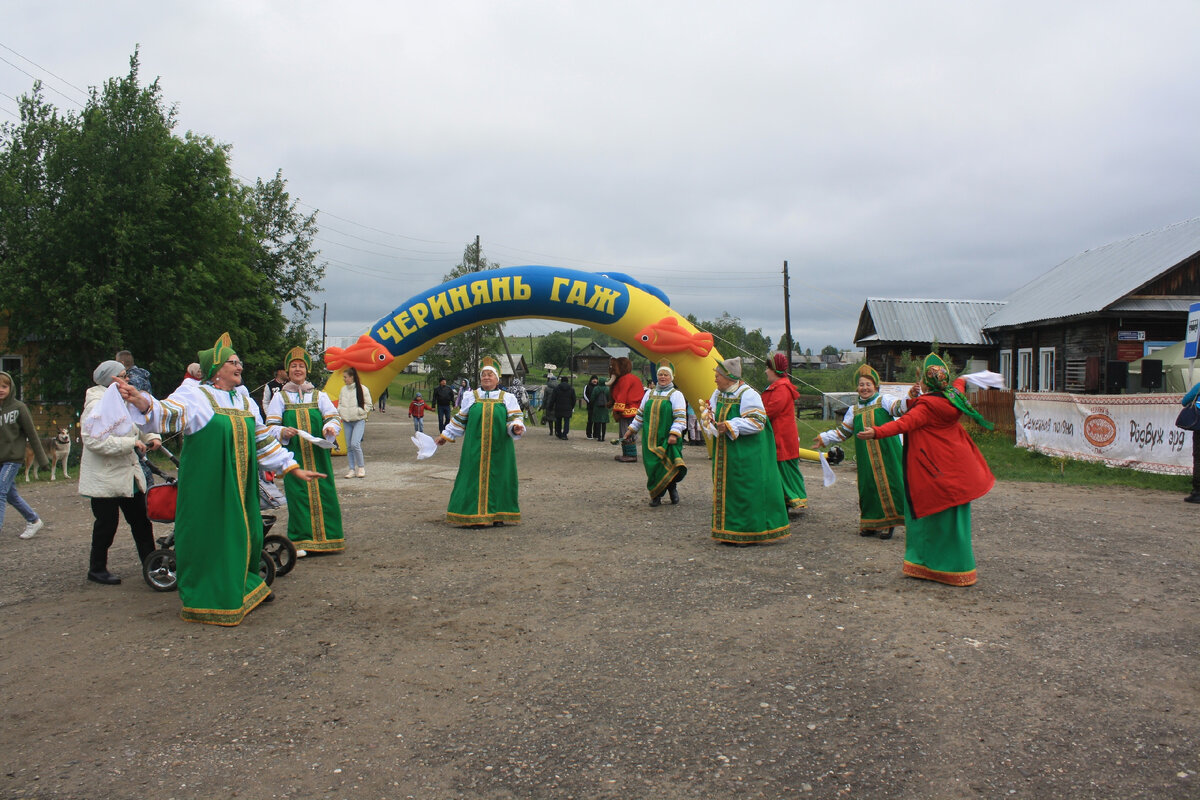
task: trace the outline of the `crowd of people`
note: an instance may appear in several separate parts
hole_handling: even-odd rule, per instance
[[[258,604],[274,599],[257,572],[263,534],[258,495],[259,472],[281,473],[288,507],[287,534],[300,555],[341,552],[346,545],[331,456],[334,439],[344,433],[348,461],[347,480],[366,476],[361,442],[373,399],[354,368],[345,369],[337,403],[309,381],[313,358],[300,346],[289,351],[256,404],[242,384],[243,365],[226,333],[189,366],[179,387],[162,401],[153,395],[147,371],[136,367],[128,350],[97,366],[85,398],[79,492],[89,499],[94,519],[87,579],[117,585],[122,579],[108,569],[108,554],[123,515],[142,561],[155,549],[145,496],[151,483],[142,454],[160,447],[163,435],[181,435],[175,542],[183,620],[235,626]],[[539,391],[544,423],[552,436],[568,439],[572,415],[582,402],[587,440],[605,441],[610,420],[617,424],[618,463],[642,463],[650,507],[681,503],[680,484],[689,474],[682,444],[702,429],[709,435],[712,475],[711,538],[724,545],[743,546],[781,541],[809,503],[802,474],[796,412],[798,394],[782,355],[767,364],[768,384],[761,394],[742,379],[742,359],[714,362],[712,395],[694,415],[675,383],[675,366],[666,358],[655,366],[654,380],[644,386],[628,358],[613,358],[607,376],[590,375],[578,397],[569,375],[551,376]],[[879,375],[866,364],[857,370],[857,399],[838,426],[813,438],[820,449],[852,440],[856,451],[860,534],[888,539],[898,525],[906,528],[903,574],[961,587],[976,582],[969,509],[995,482],[985,460],[958,420],[965,415],[987,424],[966,399],[964,379],[951,380],[948,364],[931,354],[922,365],[920,381],[903,398],[881,393]],[[476,390],[465,379],[453,386],[441,378],[430,394],[438,419],[437,447],[459,442],[459,463],[445,518],[454,527],[478,528],[520,523],[515,443],[526,434],[524,387],[501,388],[499,367],[490,357],[481,364]],[[28,442],[40,463],[47,463],[27,408],[13,397],[11,375],[0,373],[0,490],[28,523],[21,538],[33,537],[43,523],[15,489],[17,450]],[[425,401],[419,392],[407,408],[415,430],[422,433]]]

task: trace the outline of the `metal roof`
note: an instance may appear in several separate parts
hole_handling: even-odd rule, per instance
[[[1185,297],[1134,297],[1123,299],[1109,306],[1107,310],[1122,312],[1180,312],[1187,313],[1193,303],[1197,302],[1195,298]]]
[[[1006,297],[1006,305],[985,321],[988,329],[1099,312],[1106,309],[1200,251],[1200,217],[1136,236],[1076,255]]]
[[[991,339],[982,332],[984,321],[1004,305],[1003,301],[868,298],[861,314],[855,341],[859,346],[868,341],[930,343],[935,341],[943,345],[968,345],[991,344]]]

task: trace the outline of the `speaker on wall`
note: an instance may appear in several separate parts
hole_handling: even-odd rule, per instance
[[[1143,389],[1161,389],[1163,384],[1163,379],[1162,360],[1158,359],[1143,359],[1142,364],[1142,385]]]
[[[1117,394],[1126,391],[1128,383],[1128,362],[1119,361],[1108,361],[1106,367],[1106,373],[1105,392],[1109,394]]]

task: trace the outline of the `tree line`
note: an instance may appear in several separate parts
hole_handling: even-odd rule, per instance
[[[35,375],[41,400],[79,405],[95,366],[121,349],[132,350],[139,365],[151,370],[164,389],[223,331],[230,331],[241,359],[264,380],[289,346],[306,343],[305,319],[325,272],[313,244],[317,215],[300,213],[281,174],[249,184],[236,179],[229,164],[230,146],[193,132],[176,134],[176,111],[164,102],[158,81],[140,86],[136,50],[126,75],[92,88],[82,111],[62,113],[43,98],[40,81],[19,101],[21,121],[0,126],[0,307],[6,313],[10,351],[23,342],[36,342],[38,356]]]

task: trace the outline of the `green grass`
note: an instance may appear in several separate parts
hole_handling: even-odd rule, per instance
[[[1181,493],[1190,492],[1191,477],[1187,475],[1161,475],[1124,468],[1112,468],[1099,463],[1052,457],[1015,446],[1012,434],[983,431],[976,428],[970,432],[996,478],[1003,481],[1045,482],[1067,485],[1094,486],[1116,485]],[[798,423],[801,446],[808,447],[814,435],[832,428],[841,420],[824,420],[802,416]],[[848,442],[842,445],[849,463],[855,460],[855,448]]]

